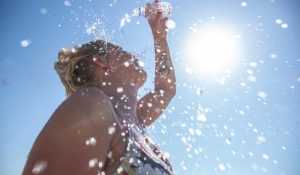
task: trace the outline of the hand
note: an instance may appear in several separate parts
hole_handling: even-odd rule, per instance
[[[146,4],[146,8],[145,17],[149,18],[148,19],[148,22],[151,28],[154,39],[166,39],[167,37],[167,28],[165,24],[168,19],[167,17],[162,17],[162,12],[161,10],[157,10],[158,8],[157,6],[158,0],[156,0],[152,3],[148,3]]]

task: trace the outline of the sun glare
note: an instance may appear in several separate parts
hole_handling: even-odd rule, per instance
[[[194,72],[202,73],[200,74],[203,76],[211,75],[216,76],[223,75],[224,73],[231,72],[232,68],[236,65],[238,54],[239,49],[238,48],[237,39],[239,36],[227,30],[215,28],[208,28],[206,29],[200,30],[192,34],[187,44],[185,58],[190,69]]]

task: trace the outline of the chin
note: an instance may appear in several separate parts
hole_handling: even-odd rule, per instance
[[[138,89],[144,85],[147,79],[147,74],[144,74],[144,76],[137,79],[136,83],[138,87]]]

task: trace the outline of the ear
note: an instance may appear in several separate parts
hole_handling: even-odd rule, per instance
[[[98,55],[94,55],[93,54],[92,59],[94,63],[102,68],[107,69],[109,69],[109,65],[104,61],[105,58]]]

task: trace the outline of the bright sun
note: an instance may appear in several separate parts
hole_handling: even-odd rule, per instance
[[[187,46],[185,50],[186,51],[186,55],[185,59],[189,67],[189,71],[201,73],[201,75],[222,75],[227,72],[231,72],[232,69],[235,65],[238,59],[238,50],[239,52],[237,40],[239,36],[227,30],[221,29],[221,26],[220,29],[216,28],[207,28],[199,30],[192,35],[188,42]]]

